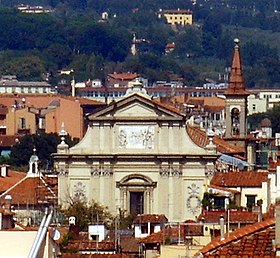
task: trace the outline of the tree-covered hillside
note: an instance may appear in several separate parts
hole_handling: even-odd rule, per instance
[[[174,1],[166,0],[137,0],[133,1],[123,0],[31,0],[25,3],[32,5],[42,5],[54,8],[54,12],[50,14],[21,14],[14,6],[22,2],[15,0],[2,0],[0,12],[0,74],[15,74],[21,80],[38,80],[50,73],[51,83],[55,85],[57,81],[57,70],[68,68],[74,69],[76,80],[84,80],[96,78],[104,79],[105,74],[109,72],[137,72],[147,77],[151,81],[183,78],[186,85],[197,85],[209,80],[217,81],[225,70],[230,65],[233,48],[233,39],[238,36],[241,40],[241,49],[247,85],[251,87],[278,87],[280,79],[279,47],[280,33],[280,0],[271,1],[263,0],[226,0],[194,1],[178,0]],[[157,11],[161,9],[192,9],[194,17],[194,25],[190,26],[173,28],[157,16]],[[137,55],[132,56],[130,50],[133,34],[139,40],[137,44]],[[175,50],[166,56],[165,52],[165,44],[175,42]],[[101,22],[101,15],[104,11],[108,12],[108,20]]]

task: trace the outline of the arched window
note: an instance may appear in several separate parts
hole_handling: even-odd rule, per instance
[[[231,121],[232,135],[239,135],[240,133],[240,113],[238,109],[237,108],[233,108],[231,112]]]

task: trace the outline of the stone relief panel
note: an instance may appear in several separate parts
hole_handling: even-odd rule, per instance
[[[83,182],[79,181],[75,183],[73,189],[73,197],[75,201],[86,201],[86,186]]]
[[[124,149],[154,149],[155,137],[155,126],[147,125],[129,125],[125,126],[119,126],[118,135],[117,134],[118,140],[117,138],[118,147]]]
[[[187,187],[187,199],[186,203],[187,211],[188,211],[194,215],[200,213],[201,207],[200,193],[201,189],[200,188],[197,184],[193,183]]]

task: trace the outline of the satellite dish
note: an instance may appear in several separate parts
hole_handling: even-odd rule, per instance
[[[59,231],[56,229],[55,229],[54,233],[53,238],[55,241],[60,239],[61,235]]]

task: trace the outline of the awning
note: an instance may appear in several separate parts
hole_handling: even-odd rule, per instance
[[[224,154],[222,154],[219,158],[218,160],[227,164],[237,167],[241,170],[245,168],[243,167],[249,167],[250,165],[251,164],[247,162],[237,158]]]

